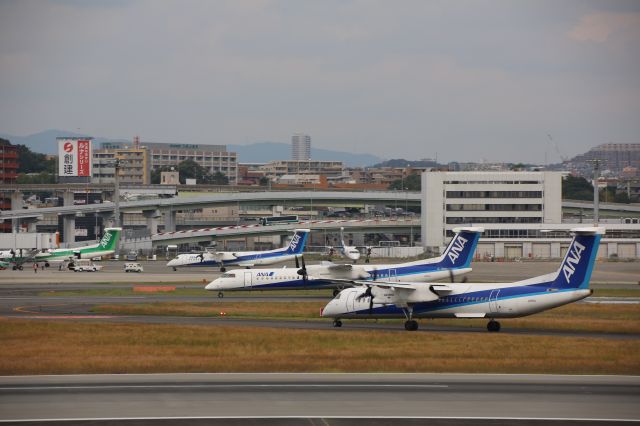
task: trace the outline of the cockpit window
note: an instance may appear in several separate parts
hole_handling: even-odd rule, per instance
[[[222,274],[220,278],[235,278],[236,275],[233,273],[226,273]]]
[[[336,300],[340,299],[342,293],[341,292],[339,293],[335,296],[334,300]]]

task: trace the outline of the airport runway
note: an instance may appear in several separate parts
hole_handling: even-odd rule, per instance
[[[29,268],[30,264],[25,265],[25,270],[21,271],[4,270],[0,272],[0,287],[3,283],[12,284],[43,283],[62,285],[90,280],[96,283],[126,283],[130,282],[143,283],[187,283],[198,284],[211,281],[220,275],[218,268],[185,268],[174,271],[166,267],[166,261],[140,261],[146,271],[142,273],[123,273],[124,261],[103,261],[98,263],[104,268],[97,272],[75,273],[71,271],[59,271],[55,268],[48,268],[35,273]],[[472,262],[473,271],[467,275],[470,282],[509,282],[547,273],[557,270],[560,261],[527,261],[523,262]],[[592,278],[592,285],[640,285],[640,262],[597,262]],[[293,261],[264,268],[295,267]],[[335,259],[335,263],[340,263],[341,259]],[[308,264],[317,263],[309,260]]]
[[[327,421],[307,424],[354,424],[347,421],[360,417],[385,419],[391,425],[390,417],[449,420],[438,424],[477,424],[482,419],[502,419],[502,424],[538,424],[530,421],[544,419],[566,422],[570,420],[591,420],[605,423],[620,420],[640,421],[640,376],[481,375],[459,374],[235,374],[226,374],[97,375],[0,377],[0,419],[5,420],[48,420],[147,419],[150,425],[154,419],[253,417],[262,418],[319,418]],[[336,418],[346,418],[347,423],[338,423]]]

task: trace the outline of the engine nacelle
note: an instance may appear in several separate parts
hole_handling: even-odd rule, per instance
[[[373,303],[378,304],[397,304],[429,302],[439,299],[439,296],[430,290],[428,286],[425,285],[413,290],[407,289],[388,287],[371,287],[371,293],[373,297]]]

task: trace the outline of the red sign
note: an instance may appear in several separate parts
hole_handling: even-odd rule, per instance
[[[73,151],[73,144],[69,142],[66,142],[63,148],[65,152],[69,153]]]
[[[91,157],[90,156],[90,141],[86,140],[77,140],[78,150],[78,176],[90,176]],[[65,148],[66,150],[66,143]]]

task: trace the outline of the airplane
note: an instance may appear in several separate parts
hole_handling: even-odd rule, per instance
[[[572,228],[573,239],[559,269],[555,272],[511,283],[475,284],[466,283],[425,285],[418,283],[396,282],[396,283],[352,281],[361,286],[345,289],[329,302],[321,312],[321,317],[334,318],[333,327],[342,327],[341,318],[406,318],[405,329],[412,332],[418,329],[418,323],[412,318],[491,318],[486,327],[489,332],[499,332],[501,325],[495,318],[515,318],[529,315],[584,299],[594,293],[589,284],[601,236],[605,233],[604,228]]]
[[[396,282],[401,279],[407,281],[432,281],[450,278],[470,272],[470,265],[481,233],[485,229],[477,227],[454,228],[455,234],[445,251],[439,257],[397,264],[375,265],[336,264],[331,262],[324,262],[318,265],[306,266],[303,257],[301,270],[296,256],[296,268],[231,270],[209,283],[204,289],[219,292],[217,297],[223,297],[223,291],[249,290],[335,288],[334,297],[344,287],[343,283],[337,283],[334,278],[342,279],[351,286],[350,280],[383,280],[387,282]]]
[[[269,265],[290,260],[299,255],[303,252],[310,229],[296,229],[294,234],[288,246],[283,248],[266,251],[222,252],[211,252],[184,254],[180,254],[166,264],[175,271],[179,267],[202,266],[210,266],[219,265],[221,273],[226,271],[226,265],[237,265],[245,267],[251,267],[255,265]]]
[[[340,227],[340,237],[341,243],[340,252],[343,256],[349,258],[347,259],[353,260],[354,265],[360,257],[361,253],[356,246],[346,246],[344,238],[344,227]]]
[[[0,251],[0,269],[7,269],[11,267],[14,270],[23,270],[23,264],[29,261],[33,260],[33,258],[37,252],[37,250],[23,249],[13,249],[7,250]]]
[[[64,249],[50,249],[44,252],[38,253],[30,260],[37,262],[44,262],[46,267],[53,263],[57,263],[69,261],[73,262],[73,259],[90,259],[96,257],[108,256],[114,253],[118,241],[119,241],[122,228],[105,228],[104,234],[99,243],[79,247]]]

